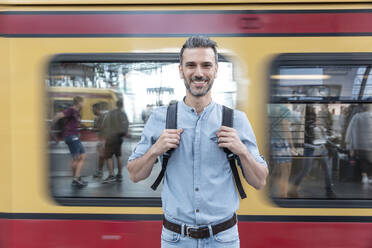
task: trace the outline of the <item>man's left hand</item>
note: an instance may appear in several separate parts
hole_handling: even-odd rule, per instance
[[[225,126],[221,126],[219,130],[216,134],[218,138],[218,146],[222,148],[227,148],[232,152],[237,155],[243,154],[246,150],[246,146],[242,143],[235,129]]]

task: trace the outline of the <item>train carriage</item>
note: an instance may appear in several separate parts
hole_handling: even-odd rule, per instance
[[[243,181],[248,198],[241,201],[238,216],[241,247],[371,247],[372,213],[372,184],[363,179],[362,163],[370,163],[359,158],[351,147],[352,123],[363,113],[369,113],[372,100],[371,72],[372,60],[372,3],[367,1],[321,1],[291,0],[233,1],[215,0],[175,1],[99,0],[82,1],[2,0],[0,5],[0,104],[2,111],[0,125],[2,169],[0,176],[0,248],[44,247],[159,247],[162,221],[160,190],[152,191],[150,186],[160,169],[161,164],[156,164],[150,177],[141,183],[131,183],[125,168],[123,183],[106,185],[93,176],[98,160],[94,139],[84,140],[87,151],[87,161],[81,174],[90,182],[87,188],[77,190],[71,187],[69,152],[62,142],[55,144],[49,140],[49,120],[54,114],[56,100],[63,106],[75,93],[84,97],[87,104],[84,111],[87,123],[92,123],[94,116],[90,106],[101,101],[110,102],[112,108],[116,99],[123,99],[125,111],[130,123],[129,135],[124,138],[123,153],[124,166],[146,123],[146,117],[152,109],[182,98],[184,93],[183,83],[178,76],[178,53],[186,38],[192,35],[207,35],[218,43],[220,56],[219,74],[213,90],[213,98],[218,102],[244,111],[252,124],[260,150],[268,162],[270,173],[265,189],[257,191]],[[292,153],[284,152],[285,139],[291,139]],[[370,136],[368,129],[362,122],[363,130],[357,140]],[[296,180],[302,172],[301,184],[296,185]],[[332,184],[333,194],[327,191]]]

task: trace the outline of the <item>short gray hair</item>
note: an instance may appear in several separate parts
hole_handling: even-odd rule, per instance
[[[215,56],[216,63],[218,63],[218,55],[216,47],[217,47],[217,43],[214,41],[205,36],[191,36],[193,37],[189,37],[182,47],[179,56],[180,63],[182,66],[182,57],[185,49],[188,48],[212,48],[214,52]]]

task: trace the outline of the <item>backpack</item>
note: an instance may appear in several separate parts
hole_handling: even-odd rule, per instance
[[[70,117],[63,117],[59,119],[53,124],[52,125],[52,131],[53,135],[59,139],[62,139],[65,131],[65,128],[67,124],[72,118]]]
[[[103,122],[104,136],[107,138],[111,138],[119,136],[122,137],[128,134],[129,124],[126,114],[122,111],[117,109],[115,109],[106,114],[106,115]]]
[[[224,152],[225,152],[230,165],[236,186],[241,198],[242,199],[247,198],[243,188],[239,175],[236,164],[236,159],[239,158],[228,149],[224,148]],[[167,109],[166,122],[166,129],[177,129],[177,103],[169,105]],[[162,180],[164,176],[168,161],[174,149],[170,149],[170,150],[163,154],[162,168],[157,178],[151,187],[155,191]],[[233,109],[227,107],[223,105],[222,121],[221,125],[229,127],[233,127]]]

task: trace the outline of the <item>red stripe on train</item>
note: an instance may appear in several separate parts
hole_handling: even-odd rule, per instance
[[[14,220],[0,219],[0,248],[52,248],[56,247],[83,248],[96,248],[107,247],[114,248],[133,247],[137,248],[146,247],[160,247],[161,221],[106,221],[84,220]],[[254,248],[258,247],[295,248],[299,247],[304,248],[308,247],[327,248],[331,247],[344,248],[361,248],[371,247],[371,237],[372,223],[338,223],[304,222],[239,222],[239,230],[241,243],[241,247],[247,247]]]
[[[261,13],[254,14],[230,13],[198,13],[186,11],[182,13],[135,13],[131,14],[119,13],[91,13],[87,12],[75,14],[62,13],[56,14],[36,14],[31,12],[23,14],[7,12],[0,15],[0,35],[30,35],[34,34],[49,35],[67,34],[74,35],[147,35],[151,34],[156,35],[166,34],[173,35],[191,34],[196,33],[221,35],[268,34],[276,35],[285,34],[335,34],[372,33],[372,13],[365,12],[341,13]]]

